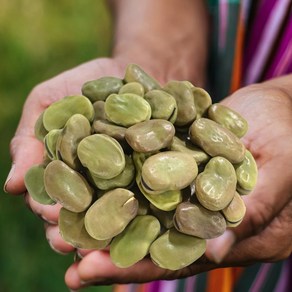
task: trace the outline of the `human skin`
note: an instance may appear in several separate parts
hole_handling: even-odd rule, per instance
[[[243,222],[237,228],[229,229],[221,237],[208,241],[206,255],[196,263],[184,269],[174,272],[157,267],[147,258],[132,267],[125,269],[119,269],[112,264],[107,251],[78,251],[84,256],[82,260],[73,264],[66,273],[65,280],[70,289],[76,289],[92,283],[102,284],[136,282],[143,282],[159,279],[173,279],[192,275],[204,271],[223,266],[240,266],[259,261],[276,261],[286,258],[291,254],[292,196],[292,165],[291,161],[292,157],[292,75],[241,89],[222,102],[244,115],[249,124],[249,130],[243,141],[255,157],[259,168],[259,178],[255,190],[249,195],[244,197],[247,209],[247,213]],[[116,33],[113,58],[94,60],[62,74],[35,87],[27,99],[16,134],[11,143],[11,154],[14,167],[5,186],[7,192],[15,194],[26,193],[23,178],[27,170],[34,164],[41,162],[43,155],[43,145],[35,139],[33,130],[36,119],[47,106],[66,95],[79,94],[82,84],[86,81],[109,75],[122,77],[127,63],[136,63],[164,84],[169,79],[188,80],[199,86],[203,87],[207,46],[206,38],[198,32],[207,29],[204,25],[199,27],[197,23],[205,23],[201,1],[171,0],[171,5],[162,5],[165,1],[148,0],[139,2],[140,11],[133,9],[134,0],[122,0],[124,5],[114,4],[116,16]],[[46,221],[46,235],[52,248],[62,253],[74,251],[73,247],[63,241],[59,235],[57,222],[60,206],[43,206],[33,201],[29,195],[24,195],[31,209]],[[151,24],[137,26],[140,19],[151,19]],[[180,30],[176,29],[176,23],[180,23]],[[136,23],[138,34],[134,28]],[[163,14],[164,20],[160,20]],[[169,32],[166,37],[165,32]]]

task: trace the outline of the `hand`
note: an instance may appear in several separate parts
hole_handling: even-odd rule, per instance
[[[292,140],[292,98],[291,83],[292,75],[255,85],[240,90],[227,99],[223,103],[238,111],[248,120],[249,126],[248,134],[243,139],[244,144],[254,154],[258,167],[259,173],[257,186],[251,194],[243,197],[247,208],[247,212],[243,222],[237,228],[228,230],[224,235],[209,242],[207,256],[217,262],[222,261],[222,265],[245,265],[260,261],[265,262],[277,261],[289,257],[292,250],[292,162],[292,150],[291,146]]]
[[[115,267],[111,261],[107,251],[78,251],[84,257],[81,261],[74,263],[67,271],[65,278],[66,284],[73,289],[78,289],[91,284],[103,284],[139,282],[145,282],[160,279],[174,279],[192,275],[219,267],[247,265],[256,262],[276,261],[287,258],[291,254],[292,246],[292,179],[292,147],[292,104],[291,93],[286,91],[275,81],[247,87],[238,91],[222,102],[240,113],[249,121],[249,131],[243,140],[248,149],[253,153],[258,164],[259,174],[257,186],[252,193],[244,197],[247,209],[247,213],[241,225],[236,228],[227,230],[222,236],[208,241],[206,254],[200,260],[188,267],[174,272],[157,267],[148,259],[144,259],[130,268],[122,269]]]
[[[26,192],[24,182],[24,175],[31,166],[42,162],[44,150],[43,144],[34,137],[34,126],[37,119],[42,112],[53,102],[67,95],[81,94],[81,86],[87,81],[95,79],[104,76],[114,76],[123,78],[126,66],[126,62],[117,58],[109,59],[105,58],[91,61],[73,69],[63,73],[54,78],[36,86],[28,97],[25,104],[20,122],[15,135],[11,142],[12,169],[11,170],[4,188],[8,192],[12,194],[22,194]],[[49,225],[46,224],[47,236],[52,247],[61,252],[68,252],[74,249],[60,238],[57,225],[58,215],[60,209],[60,205],[48,206],[42,205],[36,202],[26,193],[25,198],[27,203],[34,213],[35,213],[45,220]],[[155,70],[146,64],[140,64],[153,75]]]

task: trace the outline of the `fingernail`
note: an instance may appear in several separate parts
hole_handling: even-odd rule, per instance
[[[5,193],[9,193],[8,192],[6,188],[8,183],[11,179],[14,174],[15,166],[15,165],[13,162],[9,173],[5,182],[3,189]]]
[[[54,245],[54,240],[55,234],[54,236],[54,231],[51,227],[50,229],[50,225],[47,224],[46,233],[46,238],[48,242],[48,243],[52,250],[61,255],[66,255],[66,253],[62,252],[57,249],[56,248]]]
[[[52,225],[57,225],[58,223],[59,222],[55,221],[49,219],[43,215],[40,215],[41,219],[48,223]]]
[[[56,249],[55,247],[49,239],[47,239],[48,242],[51,249],[58,254],[62,255],[66,255],[66,253],[64,252],[62,252]]]
[[[228,229],[220,236],[216,238],[209,240],[207,244],[208,244],[207,253],[207,257],[212,260],[217,264],[221,263],[226,256],[230,251],[236,240],[236,238],[234,232]]]

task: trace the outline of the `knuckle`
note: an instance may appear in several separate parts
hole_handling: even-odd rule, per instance
[[[17,151],[17,150],[21,144],[21,140],[22,140],[20,136],[18,135],[16,135],[11,139],[10,144],[10,152],[12,157],[14,157]]]

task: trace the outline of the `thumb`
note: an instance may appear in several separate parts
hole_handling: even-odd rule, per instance
[[[23,113],[15,135],[11,141],[10,146],[10,152],[12,160],[12,166],[4,185],[4,191],[13,194],[19,194],[23,193],[26,189],[24,183],[24,177],[26,172],[32,165],[41,163],[43,159],[43,147],[42,143],[35,138],[34,131],[34,126],[36,121],[43,109],[38,103],[37,101],[31,100],[27,100],[26,104],[24,107]]]

